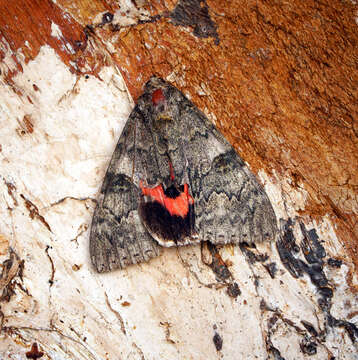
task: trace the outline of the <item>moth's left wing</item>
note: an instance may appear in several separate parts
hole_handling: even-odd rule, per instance
[[[97,207],[94,213],[90,235],[90,254],[92,262],[98,272],[106,272],[119,268],[123,268],[129,265],[147,261],[159,255],[159,247],[145,229],[140,220],[138,213],[138,206],[140,191],[138,184],[141,179],[151,179],[157,175],[158,171],[154,155],[152,140],[144,121],[143,116],[137,105],[132,112],[124,128],[114,152],[101,189]]]

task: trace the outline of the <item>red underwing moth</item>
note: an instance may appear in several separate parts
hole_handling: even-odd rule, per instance
[[[114,152],[101,189],[97,206],[93,217],[90,235],[90,254],[92,262],[98,272],[105,272],[143,262],[159,255],[159,245],[166,247],[194,244],[203,241],[209,241],[214,244],[238,243],[242,242],[255,243],[275,239],[277,232],[276,217],[270,202],[262,187],[233,148],[208,119],[176,88],[160,78],[152,77],[146,84],[143,93],[140,97],[124,128]]]

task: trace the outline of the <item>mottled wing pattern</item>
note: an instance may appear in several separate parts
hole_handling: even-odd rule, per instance
[[[217,244],[238,243],[242,242],[255,243],[267,240],[274,240],[277,232],[277,223],[274,211],[266,193],[255,177],[232,147],[201,112],[189,103],[181,114],[181,121],[189,135],[185,138],[183,150],[188,161],[188,169],[190,169],[190,183],[195,202],[196,225],[201,239]]]
[[[147,82],[144,91],[128,120],[115,150],[102,186],[98,204],[94,214],[90,236],[90,253],[93,264],[100,273],[146,261],[159,255],[159,247],[146,230],[145,226],[158,241],[165,246],[192,244],[200,240],[209,241],[215,244],[238,243],[243,242],[254,243],[275,239],[277,232],[276,218],[271,204],[263,188],[231,146],[204,115],[177,89],[160,78],[153,77]],[[168,205],[169,197],[178,207],[177,197],[181,196],[177,189],[185,184],[189,185],[190,193],[194,200],[194,217],[189,216],[184,207],[176,210]],[[167,223],[161,218],[153,217],[157,222],[153,228],[151,213],[142,209],[152,206],[153,201],[158,214],[165,214],[169,218]],[[153,200],[153,195],[150,189],[157,189],[159,185],[173,193],[162,192],[158,200]],[[189,221],[183,223],[189,231],[175,230],[181,216]],[[145,185],[146,197],[139,187],[140,181]],[[184,203],[188,204],[189,197],[183,193]],[[170,211],[174,211],[173,215],[168,215]]]
[[[195,224],[200,239],[216,244],[237,243],[243,242],[254,243],[269,240],[274,240],[277,233],[277,225],[275,213],[265,191],[255,177],[225,138],[218,132],[213,124],[177,89],[161,79],[153,78],[146,86],[152,90],[159,86],[165,90],[168,105],[175,124],[172,128],[173,134],[169,136],[172,150],[170,154],[176,174],[181,179],[182,183],[188,182],[195,201]]]
[[[97,206],[94,213],[90,235],[90,254],[92,262],[98,272],[106,272],[119,268],[123,268],[129,265],[147,261],[159,255],[159,247],[147,232],[141,222],[138,213],[138,205],[140,193],[138,186],[140,179],[154,178],[158,173],[155,160],[151,136],[146,127],[143,115],[136,107],[131,114],[127,122],[114,152],[101,189]]]

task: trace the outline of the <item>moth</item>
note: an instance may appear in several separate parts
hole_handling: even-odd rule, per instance
[[[277,224],[274,210],[263,188],[233,148],[201,111],[179,90],[159,77],[152,77],[146,84],[143,92],[129,117],[117,144],[104,179],[93,218],[90,234],[90,255],[92,263],[98,272],[105,272],[150,260],[160,254],[160,246],[167,247],[195,244],[205,240],[215,244],[237,244],[241,242],[256,243],[275,239],[277,231]]]

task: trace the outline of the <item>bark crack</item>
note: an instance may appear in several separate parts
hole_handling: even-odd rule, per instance
[[[121,330],[124,335],[126,335],[126,331],[123,319],[119,312],[113,308],[109,300],[108,295],[105,291],[104,295],[105,294],[106,303],[111,312],[114,314],[119,321]]]

